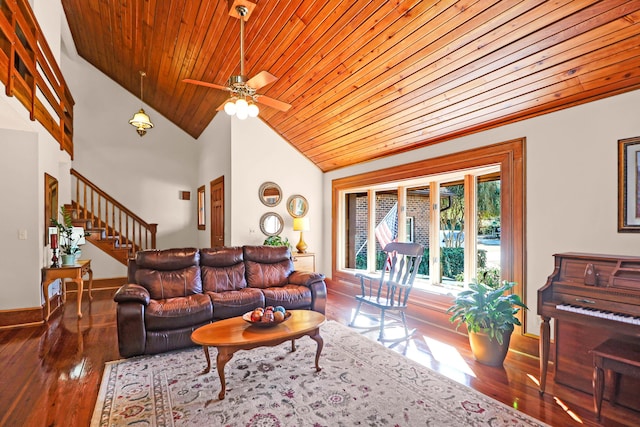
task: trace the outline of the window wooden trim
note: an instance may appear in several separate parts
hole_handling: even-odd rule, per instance
[[[397,166],[332,180],[332,279],[347,284],[357,285],[354,274],[338,270],[337,247],[340,238],[337,233],[339,229],[338,220],[341,216],[338,210],[340,203],[339,197],[342,191],[431,176],[454,171],[460,171],[499,163],[501,176],[501,259],[502,279],[517,282],[514,291],[526,301],[525,282],[526,272],[525,257],[525,169],[524,156],[526,139],[522,138]],[[520,311],[518,315],[523,327],[515,329],[519,334],[526,330],[524,312]],[[435,309],[442,311],[442,304]]]

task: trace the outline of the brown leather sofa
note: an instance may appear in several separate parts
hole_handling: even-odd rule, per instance
[[[119,352],[124,357],[164,352],[194,345],[190,338],[192,331],[213,321],[241,315],[257,307],[282,305],[287,309],[308,309],[324,313],[326,302],[326,286],[323,273],[294,271],[290,250],[283,246],[245,246],[200,249],[190,248],[139,251],[128,263],[128,284],[123,285],[114,296],[117,306],[117,321]]]

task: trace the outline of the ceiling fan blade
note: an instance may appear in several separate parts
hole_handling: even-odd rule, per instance
[[[230,89],[228,86],[224,86],[213,83],[206,82],[190,79],[183,79],[183,82],[197,85],[209,87],[223,90],[230,91]]]
[[[266,71],[262,71],[247,81],[246,85],[256,90],[257,90],[279,79],[275,76]]]
[[[255,97],[256,101],[258,102],[279,110],[284,112],[288,111],[291,107],[291,105],[287,103],[278,100],[262,95],[256,94]]]

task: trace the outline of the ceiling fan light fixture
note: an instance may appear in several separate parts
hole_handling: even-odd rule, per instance
[[[277,77],[264,70],[247,80],[245,72],[244,37],[245,24],[256,4],[248,0],[229,0],[230,10],[230,15],[240,20],[240,72],[229,77],[225,86],[192,79],[183,79],[184,82],[231,92],[230,97],[221,105],[217,107],[217,111],[223,110],[230,116],[236,115],[243,120],[249,117],[253,118],[259,116],[260,110],[256,103],[261,103],[280,111],[286,112],[292,106],[284,102],[256,93],[262,88],[276,81]]]
[[[259,112],[259,108],[255,103],[251,102],[248,106],[248,116],[254,118],[258,116]]]
[[[144,136],[146,134],[146,130],[154,127],[153,123],[151,122],[150,118],[141,107],[139,111],[129,120],[129,124],[136,127],[138,133],[140,137]],[[142,104],[143,102],[143,79],[146,75],[145,71],[140,71],[141,93],[140,98]]]
[[[230,98],[225,104],[224,107],[224,111],[230,116],[236,115],[237,109],[234,98]]]
[[[236,110],[236,114],[240,115],[241,114],[246,117],[247,115],[248,117],[248,104],[246,100],[242,98],[240,98],[235,102]]]

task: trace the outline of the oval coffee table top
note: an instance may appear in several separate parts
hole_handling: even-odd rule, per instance
[[[212,346],[219,347],[255,344],[294,337],[316,329],[326,321],[324,314],[309,310],[289,310],[292,314],[289,319],[272,327],[264,327],[254,326],[244,320],[241,316],[217,321],[199,328],[192,333],[191,338],[194,343],[205,346]]]

